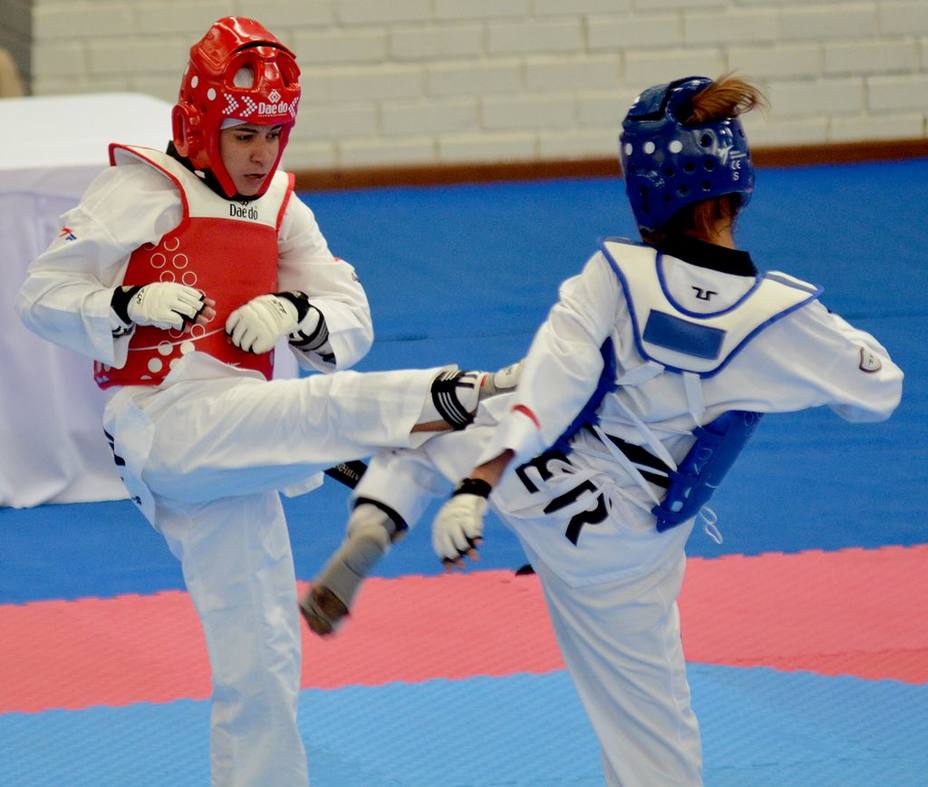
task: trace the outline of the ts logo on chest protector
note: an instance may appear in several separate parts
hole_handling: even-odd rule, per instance
[[[700,300],[708,301],[714,295],[718,294],[716,291],[706,290],[696,286],[692,286],[692,288],[696,293],[695,297]]]

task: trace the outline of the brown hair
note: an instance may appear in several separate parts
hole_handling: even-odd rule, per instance
[[[716,79],[708,86],[694,96],[690,113],[684,120],[685,125],[694,125],[738,116],[757,107],[767,107],[767,101],[759,88],[747,81],[730,73],[726,73]],[[741,194],[727,194],[686,206],[673,216],[671,220],[657,232],[642,233],[643,239],[654,246],[667,238],[687,232],[695,233],[702,237],[710,236],[720,221],[727,221],[733,224],[742,204]]]
[[[718,78],[711,84],[695,95],[692,101],[691,114],[684,120],[684,124],[697,124],[720,119],[736,117],[759,106],[766,106],[766,99],[756,86],[730,73],[726,73]]]

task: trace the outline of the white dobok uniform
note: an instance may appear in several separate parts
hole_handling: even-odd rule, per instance
[[[204,629],[212,671],[211,761],[214,785],[288,786],[308,784],[306,757],[295,719],[301,666],[299,615],[291,548],[278,490],[307,491],[322,483],[321,469],[390,446],[416,445],[409,433],[420,415],[437,370],[361,374],[349,371],[268,382],[259,372],[230,366],[196,349],[196,340],[183,342],[166,330],[164,343],[145,348],[153,368],[161,368],[160,353],[176,355],[162,384],[111,387],[103,422],[131,497],[182,563],[184,578]],[[122,368],[130,351],[130,335],[113,338],[110,300],[137,248],[157,249],[160,240],[190,216],[222,217],[277,229],[277,291],[302,290],[324,317],[335,364],[294,349],[302,365],[326,372],[351,366],[367,353],[373,338],[368,301],[351,265],[333,257],[309,207],[289,195],[293,183],[280,171],[262,198],[241,204],[219,197],[174,159],[153,150],[117,151],[117,165],[99,175],[76,208],[63,215],[63,232],[31,266],[17,305],[26,326],[45,338],[96,360],[102,370]],[[156,255],[161,278],[195,285],[198,262],[177,254],[172,263]],[[249,264],[248,247],[229,266]]]
[[[375,457],[355,493],[387,504],[413,524],[433,495],[443,494],[473,467],[511,448],[516,456],[489,498],[494,508],[516,533],[540,579],[563,657],[600,741],[607,783],[631,787],[701,784],[701,749],[697,722],[690,705],[676,601],[684,574],[684,547],[696,517],[660,533],[650,510],[666,491],[652,482],[676,467],[694,443],[693,429],[728,411],[787,412],[826,404],[849,422],[887,419],[900,400],[902,373],[874,338],[826,310],[817,300],[818,289],[783,274],[756,275],[748,254],[693,241],[682,245],[677,257],[635,244],[607,240],[578,275],[562,283],[559,300],[535,336],[516,392],[483,401],[474,427],[439,437],[418,449],[386,451]],[[598,425],[575,433],[566,452],[548,450],[587,404],[605,366],[601,348],[609,338],[617,386],[597,408]]]

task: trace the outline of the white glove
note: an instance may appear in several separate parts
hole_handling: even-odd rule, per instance
[[[160,329],[168,329],[183,330],[185,321],[192,323],[205,305],[204,294],[188,286],[171,282],[161,282],[146,285],[140,288],[127,303],[126,312],[132,323],[143,326],[153,326]]]
[[[458,488],[455,493],[441,508],[433,521],[432,534],[432,548],[446,566],[456,565],[462,567],[464,556],[477,560],[477,548],[482,541],[484,522],[490,486],[484,482],[466,478]]]
[[[298,310],[292,302],[272,294],[267,294],[256,297],[230,314],[225,325],[225,330],[235,346],[245,351],[260,354],[270,351],[281,337],[294,332],[298,326]]]

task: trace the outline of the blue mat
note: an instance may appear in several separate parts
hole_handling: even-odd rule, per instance
[[[565,672],[505,677],[304,691],[300,703],[301,724],[314,787],[489,787],[602,786],[597,743]],[[804,785],[923,787],[928,766],[928,687],[752,669],[691,665],[689,669],[695,706],[703,731],[706,786],[777,787]],[[21,787],[188,787],[208,784],[207,703],[180,702],[0,716],[0,784]]]

